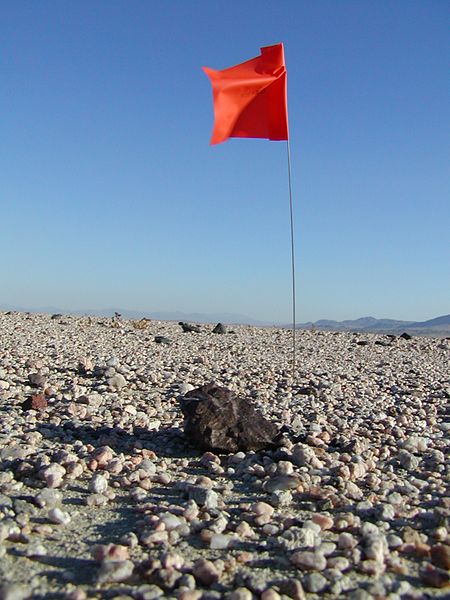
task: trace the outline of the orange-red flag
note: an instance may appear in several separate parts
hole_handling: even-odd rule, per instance
[[[288,134],[286,69],[285,65],[283,43],[261,48],[261,55],[235,66],[219,71],[204,67],[203,69],[210,79],[213,91],[215,122],[210,144],[216,144],[225,141],[230,137],[255,138],[267,138],[271,140],[288,140]]]

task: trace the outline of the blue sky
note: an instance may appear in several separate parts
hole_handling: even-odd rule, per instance
[[[256,56],[261,46],[284,42],[286,55],[296,237],[297,321],[368,316],[421,320],[450,312],[448,143],[450,116],[447,69],[449,3],[445,1],[325,1],[109,0],[47,1],[2,0],[0,8],[0,303],[35,308],[50,306],[69,309],[116,307],[147,311],[234,312],[269,321],[289,322],[291,311],[289,215],[285,142],[234,139],[217,146],[209,146],[213,117],[211,88],[201,66],[222,69]]]

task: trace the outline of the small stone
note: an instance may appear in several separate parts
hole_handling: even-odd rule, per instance
[[[32,386],[37,387],[44,388],[47,386],[47,382],[46,378],[41,374],[36,372],[34,373],[30,373],[28,376],[29,381]]]
[[[35,558],[42,557],[47,555],[47,550],[41,543],[37,542],[27,546],[26,550],[25,555],[30,558]]]
[[[314,593],[317,593],[322,591],[327,587],[328,583],[327,579],[323,575],[319,573],[307,573],[303,581],[303,584],[307,591]]]
[[[401,449],[398,455],[398,459],[402,467],[408,471],[412,471],[416,470],[420,463],[420,459],[405,449]]]
[[[450,570],[450,546],[442,544],[432,545],[430,550],[431,556],[431,561],[434,565],[443,569]]]
[[[213,534],[210,540],[210,549],[216,549],[220,550],[227,549],[232,543],[234,538],[232,536],[223,534]]]
[[[93,557],[95,561],[100,563],[106,560],[119,561],[124,561],[129,559],[129,554],[128,547],[121,545],[111,543],[106,545],[99,545],[95,546],[92,552]]]
[[[267,588],[261,595],[261,600],[281,600],[281,597],[279,593],[273,588]]]
[[[84,356],[78,360],[78,364],[77,367],[79,372],[82,373],[86,373],[94,370],[94,364],[91,358]]]
[[[44,394],[33,394],[23,402],[22,407],[25,410],[35,410],[37,411],[46,409],[48,406],[48,402]]]
[[[154,341],[158,344],[171,345],[172,343],[172,341],[168,338],[164,336],[155,336]]]
[[[394,534],[388,534],[386,537],[387,544],[390,549],[394,549],[399,548],[403,543],[403,539],[398,536]]]
[[[300,443],[293,445],[292,452],[292,459],[294,463],[298,466],[305,466],[315,461],[316,455],[314,451],[310,446]]]
[[[98,468],[104,468],[108,462],[113,459],[113,453],[112,449],[108,446],[99,446],[91,455],[91,459],[96,461],[98,465]]]
[[[252,592],[247,588],[245,587],[239,587],[232,592],[229,597],[229,600],[252,600],[253,596]]]
[[[348,600],[373,600],[374,598],[372,594],[371,594],[367,591],[361,588],[352,591],[348,596]]]
[[[184,558],[179,554],[175,552],[165,552],[161,557],[161,563],[165,569],[174,569],[180,571],[184,565]]]
[[[226,332],[226,328],[223,324],[219,322],[214,328],[212,331],[212,333],[217,334],[225,334]]]
[[[270,505],[264,502],[256,502],[258,503],[254,503],[251,507],[252,512],[258,517],[262,516],[266,516],[270,518],[273,514],[274,512],[274,508]]]
[[[203,595],[202,591],[198,590],[182,590],[178,596],[178,600],[199,600],[201,599]]]
[[[112,561],[108,560],[103,562],[99,571],[97,578],[98,583],[100,584],[108,582],[122,582],[127,580],[132,575],[134,568],[133,562],[129,560],[117,561]]]
[[[50,509],[55,507],[61,504],[62,500],[62,493],[52,488],[44,488],[35,496],[34,500],[37,505],[41,508],[46,508]]]
[[[165,595],[164,591],[161,588],[154,584],[146,584],[139,587],[134,597],[138,600],[157,600]]]
[[[107,360],[106,365],[108,367],[116,368],[120,366],[120,362],[117,356],[112,356]]]
[[[272,477],[265,482],[263,486],[264,491],[271,493],[278,491],[290,490],[298,488],[300,481],[298,477],[294,475],[277,475]]]
[[[311,517],[312,521],[320,526],[321,530],[328,530],[332,528],[334,523],[333,519],[330,517],[325,515],[317,514],[316,514]]]
[[[364,537],[363,541],[365,557],[368,559],[372,559],[383,564],[385,555],[387,552],[387,544],[385,538],[379,535],[375,534],[371,534]]]
[[[97,494],[104,494],[108,487],[108,482],[107,478],[103,475],[99,473],[95,473],[90,482],[88,488],[92,493]]]
[[[87,595],[85,591],[80,588],[76,588],[66,593],[64,597],[64,600],[85,600],[87,599]]]
[[[0,600],[23,600],[30,597],[30,591],[21,585],[13,583],[5,583],[0,586]]]
[[[194,563],[192,571],[197,580],[204,585],[209,587],[218,581],[220,575],[218,571],[213,562],[203,558],[201,558]]]
[[[303,551],[296,551],[291,557],[291,562],[300,569],[307,570],[322,571],[327,567],[327,563],[326,559],[322,554],[317,552]]]
[[[61,465],[57,463],[52,463],[40,470],[38,474],[40,479],[44,480],[49,488],[56,488],[60,486],[62,482],[64,476],[66,472],[65,468]]]
[[[117,373],[113,375],[114,376],[108,378],[107,381],[108,386],[114,389],[119,390],[123,389],[127,384],[127,382],[125,378],[122,374],[118,373]]]
[[[338,542],[338,546],[340,549],[347,550],[354,548],[357,544],[358,543],[356,539],[352,534],[345,532],[344,532],[339,535]]]
[[[199,325],[186,323],[187,322],[181,322],[177,323],[181,326],[183,332],[186,333],[194,332],[197,333],[201,332],[201,329]]]
[[[87,506],[102,506],[108,503],[108,499],[105,495],[101,494],[90,494],[85,500]]]
[[[50,510],[49,509],[48,516],[49,520],[56,524],[66,525],[70,523],[71,519],[70,515],[66,512],[64,512],[60,509],[56,507]]]
[[[332,569],[336,569],[339,571],[343,571],[347,570],[350,566],[350,562],[349,561],[346,557],[341,556],[338,556],[334,557],[328,558],[327,563],[327,568]]]
[[[291,505],[292,501],[292,493],[288,490],[275,490],[270,496],[270,501],[271,505],[276,506],[274,507],[281,508],[286,507]]]
[[[182,525],[182,520],[178,517],[177,516],[170,513],[165,513],[160,516],[160,519],[161,523],[164,523],[165,528],[167,531],[171,531],[175,529],[176,529]]]
[[[320,544],[320,552],[325,556],[327,557],[333,554],[336,550],[337,546],[336,544],[332,542],[325,541]]]
[[[288,596],[294,600],[305,600],[306,596],[302,585],[300,581],[296,579],[288,579],[282,581],[279,585],[280,590],[282,594],[284,594]]]
[[[179,394],[183,396],[194,389],[194,386],[191,384],[186,382],[182,382],[179,386]]]
[[[310,528],[289,527],[278,539],[278,542],[280,546],[287,550],[292,550],[300,548],[311,548],[316,545],[317,537],[315,532]]]
[[[218,496],[216,492],[212,490],[199,486],[191,486],[189,489],[189,499],[195,501],[197,505],[202,506],[208,509],[213,509],[217,507],[218,500]]]
[[[157,469],[155,463],[149,459],[146,458],[140,462],[138,466],[139,470],[143,470],[148,476],[152,476],[156,474]]]

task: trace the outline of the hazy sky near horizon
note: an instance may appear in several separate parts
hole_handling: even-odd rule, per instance
[[[117,307],[147,311],[234,312],[269,321],[289,322],[291,310],[289,214],[285,142],[233,139],[216,147],[208,145],[213,123],[212,93],[201,65],[222,69],[256,56],[261,46],[284,42],[288,76],[288,95],[296,233],[297,321],[353,318],[368,315],[420,321],[450,312],[448,143],[450,116],[447,65],[450,42],[447,31],[450,3],[438,0],[343,0],[339,1],[95,0],[0,0],[0,304],[68,309]]]

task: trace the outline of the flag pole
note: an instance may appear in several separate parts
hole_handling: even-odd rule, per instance
[[[289,200],[290,212],[290,223],[291,245],[291,260],[292,282],[292,375],[295,379],[296,359],[296,295],[295,272],[295,257],[294,234],[294,218],[293,211],[292,188],[291,161],[290,143],[288,138],[287,140],[287,153],[288,175]]]

